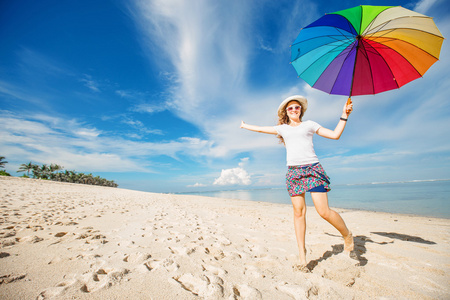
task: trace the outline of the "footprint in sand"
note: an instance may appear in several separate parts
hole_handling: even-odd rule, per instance
[[[82,275],[75,275],[72,279],[68,279],[58,283],[55,287],[51,287],[44,290],[38,295],[37,300],[48,299],[57,299],[61,297],[70,290],[74,293],[77,291],[84,293],[89,293],[97,291],[101,289],[108,288],[120,282],[125,275],[129,273],[129,269],[119,268],[120,269],[103,267],[91,272],[86,273]]]
[[[152,257],[151,256],[151,255],[147,253],[137,252],[136,252],[125,256],[123,260],[125,262],[136,264],[138,264],[142,263]]]
[[[68,233],[66,232],[59,232],[54,235],[56,237],[62,237],[66,235]]]
[[[347,255],[341,252],[340,254],[333,256],[322,262],[317,265],[314,269],[314,273],[321,274],[322,277],[333,281],[340,284],[350,287],[354,285],[356,281],[361,275],[361,273],[365,268],[357,266],[358,261],[351,258]]]
[[[53,299],[55,299],[63,295],[67,290],[71,288],[75,288],[76,285],[78,281],[74,279],[70,280],[66,280],[59,283],[54,287],[51,287],[44,290],[37,296],[36,300]]]
[[[44,240],[43,238],[36,236],[26,236],[24,237],[19,239],[19,242],[36,243],[40,242],[40,241]]]
[[[222,259],[225,258],[225,254],[222,250],[222,249],[212,246],[210,247],[206,247],[205,249],[205,253],[213,257],[217,261]]]
[[[179,269],[180,266],[173,260],[169,258],[165,259],[161,261],[157,260],[151,260],[146,262],[141,265],[141,267],[138,267],[138,271],[142,273],[148,271],[152,271],[160,269],[164,269],[168,272],[174,272]]]
[[[4,248],[12,246],[16,244],[16,239],[14,238],[6,238],[0,241],[0,248]]]
[[[181,285],[181,287],[195,295],[204,298],[222,298],[224,294],[223,286],[223,281],[220,277],[216,276],[209,276],[203,275],[199,276],[195,276],[189,273],[178,276],[172,278]]]
[[[215,235],[215,237],[220,244],[224,246],[228,246],[232,244],[232,243],[229,239],[224,236],[217,235],[216,237]]]
[[[261,271],[260,269],[254,266],[247,266],[246,268],[245,266],[244,275],[247,277],[249,277],[257,279],[264,278],[265,276]]]
[[[318,288],[310,282],[309,281],[305,281],[302,286],[293,284],[289,284],[285,282],[279,284],[276,288],[278,290],[293,297],[295,299],[309,299],[318,296],[319,292]]]
[[[101,268],[93,272],[90,272],[81,276],[81,282],[83,282],[81,289],[81,291],[87,293],[94,292],[101,289],[109,287],[120,282],[125,275],[129,273],[129,269],[121,268],[118,269],[114,268],[108,268],[104,267],[106,268]]]
[[[234,299],[251,300],[255,300],[262,299],[262,295],[260,291],[254,288],[244,284],[242,285],[237,285],[233,288],[234,298]]]
[[[15,227],[13,226],[9,226],[5,228],[5,230],[0,231],[0,238],[5,238],[12,237],[16,235],[16,231],[15,230],[11,230]]]
[[[213,275],[219,276],[223,276],[227,274],[227,271],[219,267],[214,266],[204,264],[206,265],[202,265],[204,273],[205,271]]]
[[[194,248],[182,247],[168,247],[172,253],[173,254],[183,256],[188,256],[194,252],[195,252],[195,250]]]
[[[9,275],[4,275],[0,276],[0,285],[3,284],[7,284],[24,279],[25,278],[27,274],[23,274],[17,275],[7,274]]]

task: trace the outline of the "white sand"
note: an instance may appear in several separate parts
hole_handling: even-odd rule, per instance
[[[313,208],[307,208],[307,245],[310,273],[293,272],[292,266],[297,260],[297,248],[294,233],[291,206],[286,205],[193,196],[154,194],[113,188],[72,184],[0,176],[0,299],[234,299],[450,299],[450,220],[422,217],[337,209],[355,235],[355,250],[351,258],[343,253],[343,240],[332,226],[320,218]]]

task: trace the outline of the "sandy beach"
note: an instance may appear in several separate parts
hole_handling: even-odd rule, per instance
[[[295,272],[292,267],[297,261],[297,247],[294,234],[291,205],[191,196],[149,193],[122,189],[0,176],[0,299],[355,299],[450,299],[450,220],[385,213],[337,209],[355,235],[355,249],[350,256],[343,253],[343,240],[332,226],[320,218],[313,207],[308,207],[306,238],[310,273]]]

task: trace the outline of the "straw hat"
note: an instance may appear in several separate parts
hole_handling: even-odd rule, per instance
[[[299,102],[302,108],[302,115],[304,115],[304,114],[307,109],[308,103],[306,98],[302,96],[298,95],[294,95],[287,98],[279,105],[278,111],[278,115],[280,115],[281,112],[285,110],[288,103],[293,100]]]

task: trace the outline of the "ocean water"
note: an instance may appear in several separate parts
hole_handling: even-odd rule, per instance
[[[332,190],[328,193],[329,207],[385,212],[403,214],[410,214],[431,217],[445,218],[450,219],[450,180],[431,180],[427,181],[398,182],[392,183],[378,183],[351,185],[331,185]],[[277,188],[219,191],[188,193],[182,194],[191,194],[213,197],[287,204],[291,204],[290,198],[285,188]],[[308,206],[314,206],[309,193],[306,194],[306,202]]]

